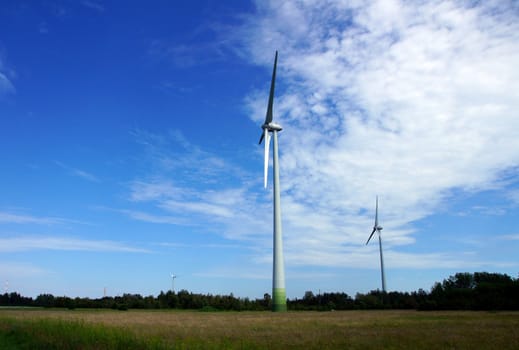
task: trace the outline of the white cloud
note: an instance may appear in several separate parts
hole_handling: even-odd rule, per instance
[[[502,175],[519,164],[518,113],[519,105],[519,24],[517,12],[507,10],[511,3],[464,4],[447,1],[413,2],[390,1],[348,2],[288,1],[258,2],[256,14],[245,18],[243,26],[232,31],[230,42],[237,44],[242,55],[271,69],[274,50],[280,49],[278,65],[278,87],[274,106],[275,118],[285,127],[280,136],[283,227],[287,261],[297,265],[313,264],[331,266],[375,266],[377,261],[363,245],[372,226],[375,194],[380,196],[380,210],[388,263],[401,267],[447,267],[482,266],[486,264],[459,253],[430,252],[417,255],[399,252],[399,247],[415,242],[413,223],[436,212],[455,190],[473,192],[506,187]],[[208,220],[215,231],[230,239],[257,239],[266,247],[270,246],[271,220],[270,192],[258,192],[260,174],[251,175],[222,158],[193,145],[177,132],[163,137],[139,131],[137,135],[148,150],[155,171],[146,179],[140,179],[131,186],[133,201],[151,203],[171,215]],[[265,94],[254,91],[246,99],[252,120],[258,124],[263,121],[266,105]],[[259,251],[256,260],[271,259],[268,253]],[[164,180],[168,172],[175,181]]]
[[[433,213],[454,189],[477,191],[499,187],[502,172],[519,164],[518,111],[519,105],[519,24],[517,13],[493,3],[477,5],[438,1],[420,3],[393,1],[379,1],[354,3],[286,1],[282,7],[296,9],[289,14],[278,8],[277,2],[258,4],[259,16],[250,17],[241,34],[247,34],[244,45],[258,62],[270,66],[274,50],[280,48],[278,84],[287,87],[278,92],[274,117],[285,127],[281,136],[283,201],[288,245],[295,244],[304,237],[330,235],[331,242],[360,242],[369,226],[374,196],[379,193],[387,235],[395,244],[407,244],[413,241],[409,224]],[[251,97],[252,120],[256,121],[266,107]],[[357,215],[367,209],[369,214]]]
[[[0,238],[0,252],[14,252],[38,250],[54,250],[77,251],[108,252],[122,252],[139,253],[148,252],[147,250],[139,248],[131,247],[121,243],[112,241],[100,240],[100,241],[61,237],[29,236],[23,237],[14,237]]]

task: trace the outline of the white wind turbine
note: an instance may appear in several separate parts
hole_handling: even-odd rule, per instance
[[[282,130],[281,126],[273,122],[273,104],[276,72],[278,52],[276,51],[269,96],[268,105],[265,121],[262,126],[263,132],[259,141],[260,145],[265,138],[264,169],[264,187],[267,188],[267,183],[269,159],[269,150],[271,135],[272,132],[273,144],[273,194],[274,192],[273,201],[274,230],[273,239],[273,284],[272,291],[273,311],[287,311],[286,299],[282,235],[280,196],[279,174],[278,147],[277,133]]]
[[[174,282],[177,277],[176,275],[172,274],[171,273],[172,283],[172,292],[174,292]]]
[[[380,262],[381,268],[382,290],[384,292],[386,292],[386,284],[384,268],[383,253],[382,247],[381,232],[383,228],[378,224],[378,195],[376,198],[376,204],[375,223],[373,229],[373,230],[366,243],[366,245],[367,245],[375,232],[376,231],[377,231],[379,240]]]

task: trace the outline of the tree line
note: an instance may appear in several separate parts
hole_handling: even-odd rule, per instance
[[[458,273],[440,282],[435,283],[429,292],[420,289],[414,292],[385,292],[375,290],[365,294],[359,293],[352,297],[343,292],[321,293],[315,294],[311,291],[307,291],[302,298],[287,299],[288,310],[314,310],[319,311],[342,310],[381,309],[453,310],[519,310],[519,278],[515,279],[505,274],[482,272],[475,273]],[[219,295],[192,293],[186,290],[162,292],[156,296],[142,296],[138,294],[124,294],[120,296],[94,299],[88,298],[73,298],[48,294],[40,294],[36,298],[24,297],[15,292],[0,294],[0,306],[23,306],[63,308],[110,308],[119,310],[138,309],[195,309],[203,311],[233,310],[238,311],[262,311],[271,309],[271,296],[267,293],[260,299],[239,298],[231,295]]]

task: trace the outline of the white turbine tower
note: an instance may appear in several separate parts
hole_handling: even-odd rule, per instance
[[[382,247],[381,232],[383,228],[378,224],[378,195],[376,198],[376,204],[375,223],[373,229],[373,230],[366,243],[366,245],[367,245],[375,232],[376,231],[377,231],[379,240],[380,262],[381,268],[382,290],[384,292],[386,292],[386,284],[384,268],[383,253]]]
[[[273,122],[273,105],[275,82],[278,52],[276,50],[267,111],[265,121],[262,126],[263,132],[259,141],[260,145],[265,138],[264,169],[264,187],[266,188],[267,184],[269,157],[269,150],[271,135],[272,132],[273,144],[273,194],[273,214],[274,218],[273,222],[274,226],[273,243],[273,282],[272,291],[273,311],[287,311],[286,298],[283,251],[282,236],[280,197],[279,174],[278,147],[277,133],[282,130],[281,126]]]
[[[171,290],[174,294],[174,281],[177,277],[176,275],[172,274],[171,273],[172,284],[172,288]]]

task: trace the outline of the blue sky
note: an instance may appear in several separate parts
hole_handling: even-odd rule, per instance
[[[364,245],[373,227],[375,196],[379,195],[379,215],[385,251],[388,290],[408,291],[424,289],[456,272],[492,271],[518,276],[519,231],[514,220],[519,214],[519,9],[513,1],[464,2],[438,1],[413,2],[389,1],[179,1],[123,2],[94,0],[76,1],[5,1],[0,10],[0,279],[3,289],[31,296],[41,294],[96,297],[126,293],[155,294],[171,289],[171,273],[176,274],[175,287],[201,293],[226,294],[255,298],[271,292],[272,256],[272,190],[263,188],[262,147],[257,145],[266,109],[274,52],[279,51],[274,119],[284,127],[279,137],[287,296],[300,297],[307,291],[343,291],[350,294],[381,288],[377,244]]]

